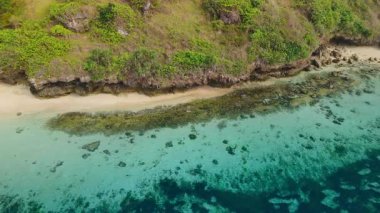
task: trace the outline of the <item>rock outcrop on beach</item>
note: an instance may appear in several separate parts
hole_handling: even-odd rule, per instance
[[[295,75],[302,71],[306,71],[317,70],[330,65],[335,64],[340,65],[356,63],[360,61],[367,61],[371,63],[380,63],[380,59],[373,57],[359,59],[358,55],[354,53],[349,53],[344,46],[325,45],[317,49],[309,58],[300,60],[285,64],[274,65],[270,65],[260,61],[256,62],[251,65],[251,72],[240,76],[233,76],[209,70],[200,73],[184,76],[178,76],[163,83],[160,79],[156,79],[153,77],[144,77],[132,76],[126,81],[119,81],[115,79],[97,82],[90,81],[90,77],[54,79],[53,81],[45,80],[40,81],[32,78],[29,82],[32,92],[36,95],[42,97],[53,97],[65,95],[73,93],[81,95],[86,95],[90,93],[108,93],[117,94],[132,90],[148,94],[153,94],[171,92],[177,90],[189,89],[194,87],[207,85],[217,87],[229,87],[236,84],[244,82],[257,80],[261,81],[273,77],[285,77]]]

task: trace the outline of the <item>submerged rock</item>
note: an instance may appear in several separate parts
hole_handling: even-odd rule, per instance
[[[24,130],[24,129],[20,127],[16,129],[16,133],[19,134],[23,132]]]
[[[91,154],[87,153],[85,154],[83,154],[82,157],[83,159],[87,159]]]
[[[222,130],[227,127],[227,122],[224,120],[220,122],[217,124],[218,129],[221,130]]]
[[[55,173],[57,168],[63,165],[64,162],[62,161],[58,161],[56,165],[52,168],[51,167],[50,172]]]
[[[174,142],[170,141],[166,143],[165,146],[167,148],[173,147],[173,143]]]
[[[88,151],[93,152],[98,149],[98,148],[100,145],[100,141],[96,141],[91,143],[90,143],[82,146],[82,149],[84,149]]]
[[[226,147],[226,152],[227,150],[228,154],[233,155],[235,155],[235,151],[237,147],[236,144],[234,147],[230,146]]]
[[[121,161],[118,163],[119,168],[120,167],[126,167],[126,163]]]
[[[189,138],[192,140],[194,140],[198,137],[194,134],[189,134]]]

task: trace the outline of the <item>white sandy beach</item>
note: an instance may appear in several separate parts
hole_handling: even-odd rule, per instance
[[[120,110],[137,111],[164,105],[174,105],[191,101],[202,98],[210,98],[226,94],[232,90],[230,89],[203,87],[189,90],[185,92],[180,92],[173,94],[164,94],[151,97],[149,96],[137,93],[129,93],[117,95],[107,94],[94,94],[86,96],[71,95],[49,99],[41,99],[36,97],[31,94],[27,86],[19,85],[13,86],[4,84],[0,84],[0,115],[21,113],[28,114],[43,112],[61,113],[73,111],[85,111],[89,112],[96,111],[107,111]]]

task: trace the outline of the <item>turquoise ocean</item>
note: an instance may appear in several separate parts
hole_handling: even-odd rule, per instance
[[[187,212],[380,212],[380,77],[370,79],[365,88],[358,85],[351,93],[345,92],[337,96],[325,97],[315,104],[307,105],[291,110],[281,110],[263,115],[241,116],[237,119],[213,119],[208,122],[190,124],[176,128],[159,128],[142,132],[132,132],[109,135],[97,134],[76,136],[46,128],[46,121],[55,115],[41,113],[29,115],[11,116],[0,118],[0,212]],[[82,148],[85,144],[98,142],[99,146],[92,152]]]

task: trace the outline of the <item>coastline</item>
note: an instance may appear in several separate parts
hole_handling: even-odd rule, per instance
[[[31,114],[43,112],[52,113],[62,113],[74,111],[83,111],[87,112],[106,111],[124,110],[129,111],[138,111],[146,109],[153,108],[164,105],[170,106],[190,102],[194,100],[210,98],[223,95],[233,90],[234,89],[203,87],[195,88],[187,91],[169,94],[165,94],[154,96],[149,96],[135,92],[131,93],[125,93],[117,95],[109,94],[91,94],[87,96],[81,96],[73,94],[51,99],[43,99],[33,96],[25,85],[10,85],[0,84],[0,116],[10,115],[16,116],[17,113],[27,114]]]
[[[106,112],[117,111],[130,111],[134,112],[146,109],[150,109],[161,106],[173,106],[179,104],[188,103],[195,100],[212,98],[225,95],[239,88],[272,85],[278,82],[286,81],[294,77],[280,78],[272,78],[262,81],[255,81],[233,86],[229,88],[222,88],[206,86],[198,87],[181,92],[169,93],[150,96],[136,92],[126,93],[122,93],[117,95],[111,94],[90,94],[86,96],[80,96],[75,94],[49,99],[42,99],[35,96],[30,92],[28,86],[24,85],[12,85],[0,84],[0,116],[4,117],[7,115],[14,116],[18,113],[27,114],[31,114],[43,112],[54,113],[63,113],[75,111],[80,112],[95,112],[102,111]],[[370,61],[371,58],[379,58],[380,63],[380,48],[372,47],[350,47],[344,46],[342,53],[345,55],[357,55],[360,61]],[[320,72],[327,68],[322,68],[317,70],[313,70],[313,72]]]

